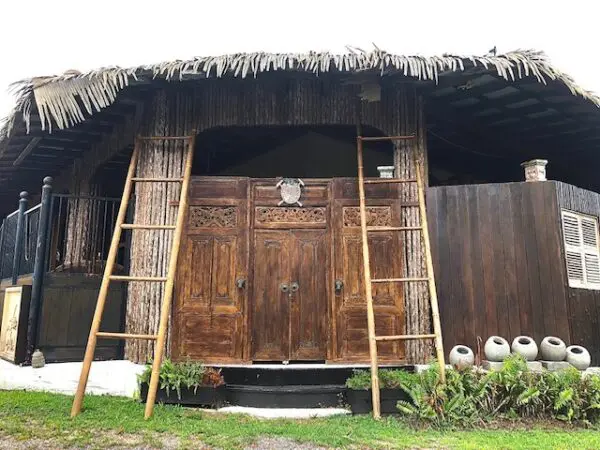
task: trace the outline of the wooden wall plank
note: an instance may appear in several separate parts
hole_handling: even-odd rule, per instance
[[[510,340],[519,335],[531,335],[539,342],[545,335],[556,335],[571,343],[580,343],[590,348],[594,359],[600,357],[600,339],[598,305],[600,298],[600,291],[566,288],[566,275],[560,225],[560,205],[590,213],[600,214],[600,195],[593,193],[584,194],[572,187],[561,187],[555,182],[540,182],[436,187],[428,189],[430,228],[433,250],[436,262],[434,266],[441,307],[442,326],[446,351],[456,344],[464,344],[476,349],[478,335],[485,341],[492,334],[500,335]]]

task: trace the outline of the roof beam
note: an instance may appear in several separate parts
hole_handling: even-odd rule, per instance
[[[42,139],[38,137],[34,138],[33,137],[30,141],[17,157],[13,163],[13,166],[18,166],[35,148],[40,141]]]

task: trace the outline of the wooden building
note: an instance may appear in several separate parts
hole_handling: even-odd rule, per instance
[[[425,164],[429,181],[428,204],[445,345],[475,345],[477,336],[555,335],[590,348],[595,358],[600,357],[598,294],[592,248],[598,256],[598,182],[595,151],[600,150],[600,100],[550,64],[541,52],[513,52],[502,55],[419,57],[375,52],[284,54],[235,54],[129,68],[112,68],[33,78],[16,84],[17,106],[0,133],[0,196],[4,216],[13,209],[20,190],[29,191],[35,204],[43,176],[54,176],[49,227],[40,231],[25,220],[24,242],[15,243],[13,215],[3,222],[8,248],[0,246],[11,274],[18,259],[19,283],[32,283],[26,256],[14,257],[13,247],[29,248],[40,232],[47,236],[42,295],[32,300],[35,345],[59,360],[80,358],[96,296],[78,294],[99,281],[114,220],[114,203],[122,192],[127,164],[136,135],[197,135],[189,205],[179,261],[168,352],[175,359],[192,358],[214,363],[285,361],[360,363],[368,360],[368,351],[356,175],[356,127],[365,135],[416,135],[416,139],[367,146],[365,163],[368,176],[379,176],[377,166],[394,166],[395,177],[414,178],[414,157]],[[431,322],[425,285],[378,286],[374,294],[377,334],[430,333]],[[134,282],[116,291],[106,330],[153,335],[157,332],[161,286]],[[420,276],[424,263],[418,233],[379,233],[369,241],[376,277]],[[119,270],[140,276],[165,276],[171,236],[164,230],[137,230],[123,240]],[[417,226],[415,188],[372,184],[367,191],[369,225]],[[178,186],[138,184],[129,215],[136,223],[173,224],[177,206]],[[185,148],[173,141],[149,141],[142,150],[139,177],[181,177]],[[427,342],[384,343],[379,346],[382,360],[397,363],[423,362],[432,355]],[[561,217],[575,218],[580,233],[583,213],[597,233],[584,249],[565,248]],[[151,356],[152,343],[137,341],[109,348],[98,357],[123,357],[140,362]],[[548,159],[551,182],[524,183],[520,163],[535,158]],[[283,177],[299,178],[304,182],[299,205],[282,205],[278,182]],[[63,286],[72,296],[50,294],[51,287]],[[577,251],[583,260],[565,263]]]

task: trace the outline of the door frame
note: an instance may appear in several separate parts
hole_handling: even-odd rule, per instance
[[[271,178],[250,178],[249,185],[248,217],[249,227],[248,241],[252,243],[249,250],[249,286],[247,298],[247,339],[245,351],[248,360],[254,361],[253,356],[254,351],[253,346],[254,300],[253,296],[255,279],[255,263],[256,249],[254,244],[257,230],[278,230],[283,231],[319,229],[326,230],[326,247],[327,261],[325,265],[326,271],[326,316],[324,328],[325,348],[325,361],[332,360],[333,330],[335,326],[332,319],[333,297],[333,246],[332,207],[331,203],[333,178],[314,178],[302,179],[306,184],[300,200],[302,204],[301,209],[307,212],[319,210],[318,218],[307,214],[297,218],[297,220],[286,222],[283,218],[278,222],[261,223],[257,213],[258,208],[280,208],[278,204],[281,198],[276,185],[279,179]],[[288,340],[291,347],[291,335]]]

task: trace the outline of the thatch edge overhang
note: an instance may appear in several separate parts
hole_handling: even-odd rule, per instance
[[[549,80],[561,82],[575,96],[579,96],[600,108],[600,97],[576,84],[572,78],[551,65],[546,55],[541,51],[519,50],[496,56],[474,56],[446,55],[429,57],[396,55],[379,50],[369,52],[357,51],[339,54],[313,52],[293,54],[273,53],[243,53],[204,57],[127,68],[107,67],[83,73],[71,71],[55,76],[37,77],[12,83],[11,88],[16,97],[16,107],[0,129],[0,153],[15,127],[22,124],[29,133],[32,110],[36,110],[40,117],[42,129],[50,133],[53,127],[66,129],[84,121],[90,116],[114,103],[119,92],[139,79],[163,79],[167,81],[182,81],[189,78],[207,77],[256,77],[262,73],[274,71],[289,71],[311,73],[315,75],[331,72],[350,74],[368,71],[378,73],[382,76],[393,75],[408,77],[418,80],[438,82],[440,75],[450,72],[463,72],[469,69],[479,68],[489,71],[510,82],[532,76],[540,83],[546,84]]]

